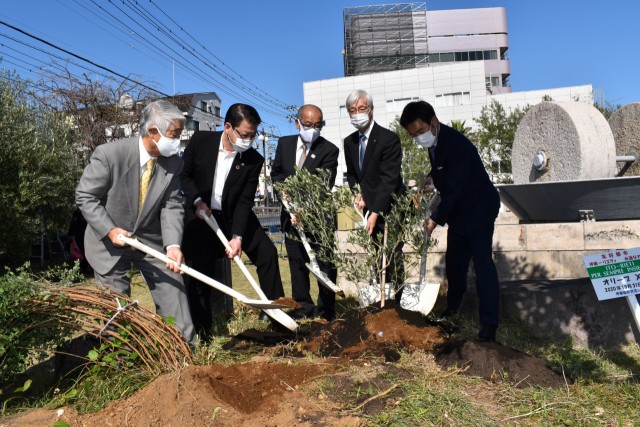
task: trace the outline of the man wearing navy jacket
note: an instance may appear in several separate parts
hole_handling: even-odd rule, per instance
[[[441,317],[445,318],[454,315],[459,308],[467,286],[467,273],[472,258],[476,275],[481,327],[478,336],[478,341],[494,341],[498,322],[498,302],[499,298],[497,270],[492,258],[492,240],[495,220],[499,211],[500,201],[498,193],[485,170],[476,148],[465,136],[450,127],[439,122],[431,105],[423,101],[408,103],[401,116],[400,122],[418,144],[429,151],[431,170],[427,184],[433,184],[440,193],[441,202],[430,218],[427,230],[429,236],[437,225],[448,224],[446,260],[446,274],[448,283],[447,306]]]
[[[297,115],[296,124],[299,134],[281,137],[278,144],[271,174],[272,182],[277,183],[282,182],[296,172],[295,166],[315,174],[320,168],[331,172],[328,191],[333,185],[337,172],[339,149],[332,143],[320,136],[320,132],[324,124],[323,115],[321,109],[314,105],[308,104],[300,108]],[[288,237],[292,233],[297,236],[295,229],[293,229],[289,213],[283,208],[281,216],[282,231],[286,233],[285,240],[291,275],[293,297],[302,307],[299,317],[313,317],[315,307],[310,294],[310,284],[309,273],[305,265],[309,260],[301,241]],[[318,315],[330,321],[335,320],[335,293],[319,284],[318,307]],[[335,283],[337,275],[336,269],[328,263],[319,260],[320,270],[324,273]],[[315,240],[314,236],[306,234],[306,237]]]

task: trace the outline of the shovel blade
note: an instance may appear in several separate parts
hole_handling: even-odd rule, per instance
[[[274,309],[291,308],[285,305],[275,303],[269,300],[243,299],[239,300],[239,301],[251,307],[263,310]]]
[[[318,269],[313,267],[310,263],[306,263],[305,265],[311,273],[315,276],[319,283],[333,292],[341,296],[344,296],[344,292],[336,285],[331,280],[327,275]]]
[[[401,307],[407,310],[419,312],[426,316],[431,312],[436,302],[439,293],[440,283],[408,283],[404,285],[404,287],[400,303]]]

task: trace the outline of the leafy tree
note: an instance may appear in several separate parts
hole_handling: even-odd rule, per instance
[[[451,120],[450,125],[453,129],[466,136],[469,137],[471,133],[471,128],[466,126],[466,121],[462,120]]]
[[[516,130],[520,122],[530,107],[528,105],[523,108],[518,107],[507,112],[502,105],[497,100],[492,100],[491,104],[482,108],[480,117],[476,120],[478,124],[478,130],[471,134],[471,139],[478,149],[481,158],[488,172],[493,175],[497,175],[498,181],[508,182],[510,178],[500,179],[500,174],[511,174],[511,152]]]
[[[75,132],[68,124],[67,116],[35,102],[28,92],[28,83],[3,70],[0,74],[0,157],[0,260],[5,265],[19,265],[27,259],[31,240],[39,235],[40,217],[45,219],[48,230],[66,230],[74,205],[74,192],[81,170],[76,156]]]

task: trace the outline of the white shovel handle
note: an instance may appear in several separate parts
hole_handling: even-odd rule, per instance
[[[298,233],[301,241],[309,257],[311,266],[315,269],[319,270],[319,266],[317,260],[313,251],[302,229],[297,222],[294,225],[293,220],[295,215],[291,213],[291,205],[283,196],[282,201],[283,205],[289,214],[292,220],[292,224]]]
[[[266,304],[270,307],[276,308],[285,307],[273,303],[272,301],[258,301],[249,299],[242,294],[203,274],[184,264],[179,264],[164,254],[134,239],[119,234],[118,238],[129,245],[158,259],[166,263],[173,263],[183,272],[196,279],[248,305],[258,308],[262,308]]]
[[[284,311],[277,309],[265,309],[264,312],[273,319],[289,329],[294,331],[297,327],[297,323],[288,315]],[[248,270],[239,256],[237,254],[233,259],[257,293],[261,300],[268,301],[266,296],[258,284]],[[227,250],[232,250],[228,240],[220,228],[216,220],[213,216],[207,216],[204,210],[200,210],[200,214],[205,221],[214,231]]]
[[[283,205],[289,214],[292,220],[292,224],[296,230],[307,253],[310,261],[306,266],[315,277],[321,285],[323,285],[335,293],[341,296],[344,296],[344,292],[325,274],[321,271],[315,255],[302,229],[297,222],[293,225],[293,219],[294,215],[291,211],[291,205],[283,196],[282,201]]]
[[[211,227],[216,234],[227,250],[231,251],[232,249],[230,245],[228,240],[220,228],[219,225],[214,217],[206,215],[205,210],[200,210],[199,212],[202,217],[207,224]],[[233,259],[245,276],[261,299],[267,300],[266,296],[258,284],[248,270],[238,255],[235,255]]]

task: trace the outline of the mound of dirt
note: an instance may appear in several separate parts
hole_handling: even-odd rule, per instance
[[[178,372],[162,376],[124,401],[116,401],[100,412],[81,416],[71,409],[64,409],[60,416],[57,410],[39,410],[4,419],[2,424],[27,426],[50,425],[58,418],[74,426],[84,425],[121,426],[176,426],[199,425],[244,426],[261,424],[267,426],[290,425],[308,425],[304,421],[331,418],[332,425],[356,425],[357,420],[347,417],[324,414],[325,408],[321,406],[319,401],[315,401],[300,387],[315,377],[335,372],[335,368],[327,365],[292,365],[260,362],[231,365],[192,366]]]
[[[534,386],[553,387],[565,387],[565,377],[552,370],[542,359],[536,358],[497,343],[482,343],[470,341],[455,341],[445,343],[437,348],[435,352],[436,363],[446,369],[453,366],[464,369],[463,374],[482,377],[488,380],[507,380],[520,387]],[[566,382],[573,383],[568,378]]]
[[[444,338],[440,329],[426,324],[421,314],[405,310],[396,304],[390,304],[383,309],[370,307],[353,311],[346,313],[345,317],[331,323],[314,322],[309,325],[308,336],[300,347],[301,353],[310,353],[324,357],[343,357],[351,359],[355,359],[365,355],[373,355],[390,357],[390,350],[397,349],[416,350],[420,349],[430,351],[438,344],[444,342]]]

